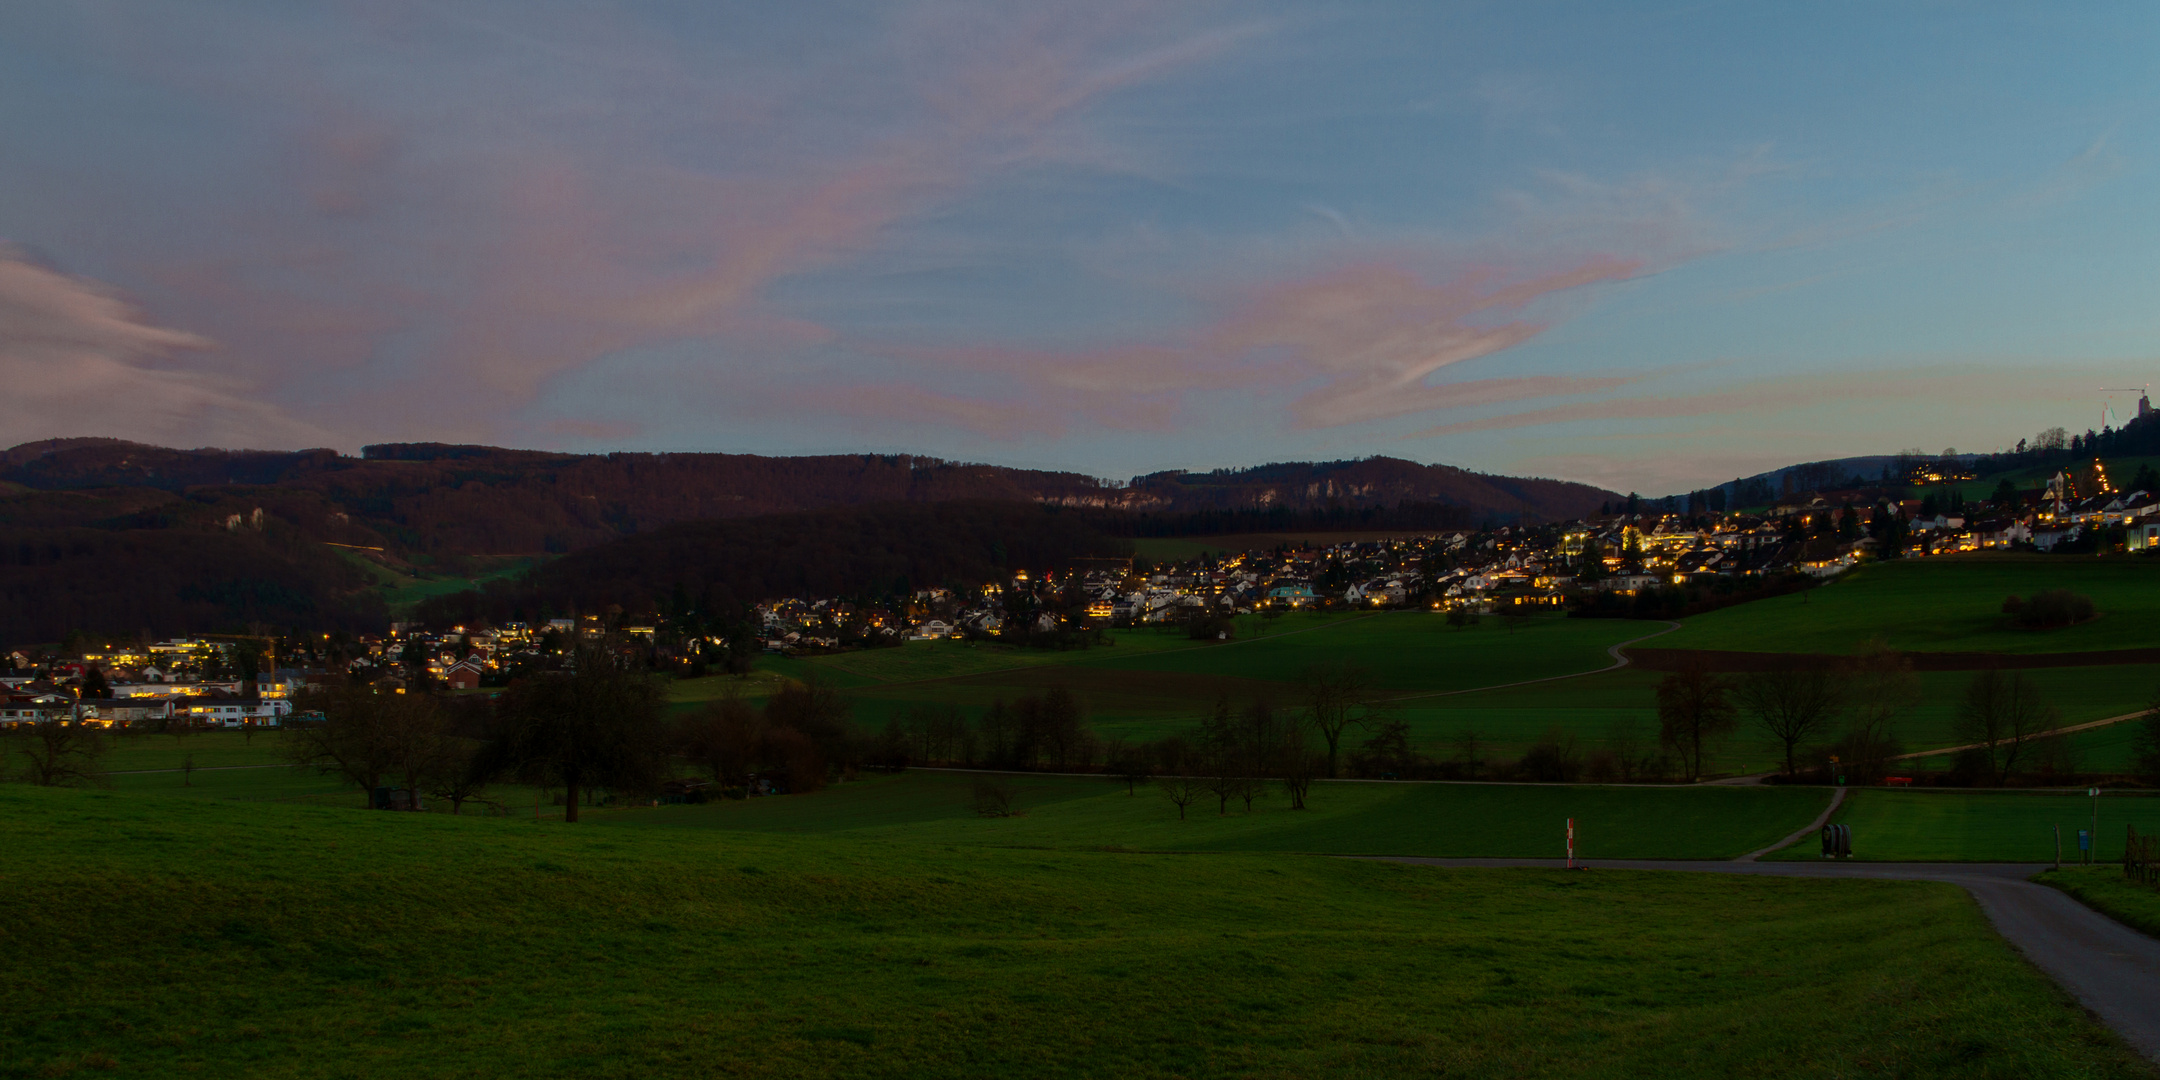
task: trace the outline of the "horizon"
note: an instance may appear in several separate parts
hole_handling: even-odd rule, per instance
[[[935,3],[774,11],[653,2],[578,9],[468,2],[420,9],[11,8],[0,14],[0,134],[19,150],[0,166],[1,443],[89,434],[161,444],[289,449],[432,441],[580,453],[897,454],[1111,477],[1379,457],[1631,491],[1682,492],[1801,463],[1936,447],[1990,453],[2053,426],[2085,431],[2130,414],[2154,367],[2160,211],[2151,201],[2160,12],[2127,3],[2067,13],[1895,6],[1822,21],[1811,13],[1649,5],[1594,9],[1386,6],[1350,14],[1291,6],[1087,11]]]

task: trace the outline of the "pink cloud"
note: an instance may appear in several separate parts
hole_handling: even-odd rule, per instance
[[[1153,428],[1169,424],[1188,397],[1232,389],[1299,393],[1289,408],[1298,427],[1323,429],[1440,409],[1602,391],[1634,381],[1629,377],[1517,377],[1434,384],[1427,380],[1445,367],[1504,351],[1534,338],[1549,324],[1529,319],[1489,322],[1548,296],[1635,275],[1641,263],[1600,255],[1553,273],[1513,279],[1488,269],[1434,285],[1394,263],[1366,263],[1255,290],[1221,319],[1167,342],[1070,351],[975,347],[940,350],[887,348],[877,351],[929,365],[1012,379],[1040,400],[1056,401],[1107,424],[1124,417]]]
[[[0,399],[0,440],[11,444],[43,438],[92,434],[172,444],[259,447],[320,444],[324,434],[259,398],[249,384],[206,370],[193,360],[218,347],[199,335],[157,325],[116,290],[92,280],[64,274],[5,247],[0,247],[0,381],[8,390]]]
[[[561,15],[520,20],[515,32],[421,11],[343,26],[344,53],[371,58],[362,70],[321,39],[282,37],[254,22],[240,28],[267,38],[226,40],[195,25],[171,33],[232,54],[229,63],[173,60],[158,35],[129,30],[140,65],[194,91],[284,118],[273,166],[277,196],[230,207],[215,248],[162,258],[144,274],[231,347],[221,362],[314,407],[323,423],[367,436],[515,439],[522,433],[554,438],[546,415],[523,415],[558,381],[628,349],[700,340],[738,364],[785,365],[792,351],[833,339],[824,327],[780,312],[768,298],[774,283],[873,251],[891,230],[1011,171],[1098,154],[1082,116],[1108,96],[1211,59],[1255,32],[1242,26],[1166,37],[1149,5],[1116,4],[1030,15],[935,5],[888,12],[881,31],[794,64],[749,63],[720,73],[690,64],[678,44],[631,20]],[[468,77],[469,54],[429,44],[484,33],[487,79]],[[382,73],[404,73],[455,98],[416,105],[407,87],[385,84]]]

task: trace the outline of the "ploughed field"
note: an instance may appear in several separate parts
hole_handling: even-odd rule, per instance
[[[0,1075],[346,1076],[1617,1076],[1850,1075],[2054,1077],[2151,1076],[2149,1069],[2000,942],[1963,892],[1943,884],[1543,870],[1448,870],[1287,853],[1168,854],[937,842],[936,832],[631,827],[669,814],[619,810],[583,824],[186,797],[182,794],[0,786],[8,946],[0,949]],[[831,822],[848,814],[840,791],[684,811],[743,811]]]

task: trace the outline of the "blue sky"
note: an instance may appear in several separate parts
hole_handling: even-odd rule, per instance
[[[1800,460],[1909,448],[1992,450],[2050,426],[2096,426],[2107,388],[2148,383],[2160,345],[2159,9],[2151,5],[1357,4],[1058,4],[24,3],[0,7],[0,366],[0,441],[95,433],[186,445],[309,446],[426,439],[582,450],[903,451],[1106,474],[1382,454],[1666,493]]]

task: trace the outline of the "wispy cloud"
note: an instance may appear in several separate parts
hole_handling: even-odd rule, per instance
[[[320,441],[323,433],[288,417],[237,382],[187,367],[188,356],[216,348],[214,343],[198,335],[155,324],[118,292],[98,282],[60,272],[12,248],[0,246],[0,381],[8,390],[0,399],[0,438],[10,443],[46,438],[91,434],[184,445],[275,446]]]
[[[955,368],[1015,383],[1037,400],[1059,400],[1109,426],[1164,427],[1174,422],[1189,400],[1236,390],[1292,396],[1287,409],[1298,428],[1331,428],[1441,409],[1608,390],[1632,381],[1633,376],[1522,376],[1438,383],[1428,381],[1444,368],[1520,346],[1548,328],[1543,320],[1519,317],[1526,307],[1550,296],[1632,276],[1641,265],[1633,260],[1598,256],[1553,272],[1523,276],[1486,268],[1435,284],[1395,263],[1365,263],[1251,290],[1214,322],[1162,342],[1065,351],[993,347],[886,350],[932,369]]]
[[[787,65],[752,56],[733,66],[696,56],[618,13],[521,10],[513,30],[497,18],[411,9],[299,28],[296,20],[247,21],[203,48],[247,51],[207,91],[285,117],[278,194],[235,215],[216,253],[192,252],[147,268],[147,277],[243,353],[231,366],[262,365],[265,384],[308,384],[294,398],[337,401],[321,418],[334,426],[364,412],[372,423],[440,437],[551,439],[564,429],[533,406],[558,381],[623,351],[696,340],[735,363],[780,363],[834,335],[771,301],[778,282],[862,258],[898,228],[997,180],[1044,164],[1126,166],[1088,130],[1087,114],[1111,97],[1205,63],[1268,31],[1263,22],[1175,26],[1138,3],[1013,12],[941,3],[899,7]],[[147,68],[205,93],[201,70],[131,32],[131,46]],[[325,43],[336,39],[373,63],[349,66]],[[317,67],[259,59],[289,54],[320,57]],[[412,92],[418,85],[459,101],[455,110]]]

